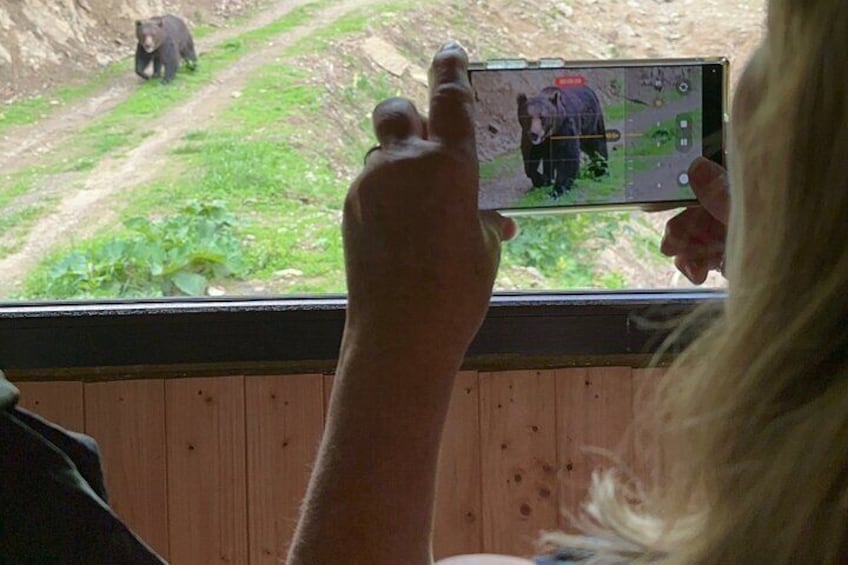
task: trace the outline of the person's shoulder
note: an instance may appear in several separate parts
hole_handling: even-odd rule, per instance
[[[434,565],[534,565],[533,561],[526,559],[512,556],[489,554],[475,554],[471,555],[460,555],[447,558],[437,561]]]

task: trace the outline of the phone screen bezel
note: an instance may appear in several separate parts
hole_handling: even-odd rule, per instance
[[[662,59],[587,61],[564,61],[557,59],[545,59],[537,61],[529,61],[521,59],[503,59],[469,64],[468,78],[473,89],[473,75],[478,71],[516,72],[541,69],[548,71],[600,68],[698,66],[702,68],[702,155],[726,168],[727,81],[729,74],[729,60],[723,57],[710,58]],[[599,210],[629,210],[642,208],[663,209],[697,205],[697,199],[680,199],[664,201],[638,201],[571,204],[565,203],[561,205],[538,207],[504,208],[498,209],[502,214],[516,216]]]

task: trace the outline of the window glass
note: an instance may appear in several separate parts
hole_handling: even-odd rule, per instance
[[[433,52],[447,39],[456,38],[466,46],[472,59],[561,57],[567,60],[723,56],[731,58],[731,85],[762,35],[764,1],[694,0],[446,1],[421,2],[349,0],[246,3],[172,1],[167,6],[188,28],[171,19],[151,20],[162,2],[127,1],[118,14],[110,0],[90,0],[32,8],[13,3],[0,6],[0,187],[0,301],[158,297],[296,295],[345,292],[340,226],[342,198],[373,140],[369,113],[379,99],[402,94],[426,109],[426,69]],[[662,288],[691,286],[657,250],[665,222],[676,212],[606,211],[520,218],[521,235],[506,246],[497,289],[507,291]],[[167,55],[169,40],[178,45],[192,34],[198,63],[188,50],[168,85],[155,77],[143,81],[134,71],[137,59],[152,59],[140,46],[136,31],[151,29],[153,47],[165,36],[160,74],[169,79],[177,54]],[[706,286],[724,286],[724,280],[714,273]]]

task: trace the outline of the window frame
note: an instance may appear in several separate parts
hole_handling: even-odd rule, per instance
[[[74,378],[101,380],[155,373],[177,376],[192,374],[330,372],[334,367],[344,325],[346,298],[342,296],[247,298],[46,303],[7,303],[0,306],[0,367],[11,377],[25,380]],[[618,364],[642,366],[652,357],[676,320],[704,304],[720,304],[726,293],[721,289],[617,291],[613,292],[495,293],[483,325],[469,349],[463,368],[476,370]],[[643,324],[643,319],[670,324]]]

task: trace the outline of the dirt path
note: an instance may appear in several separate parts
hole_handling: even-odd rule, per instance
[[[36,163],[45,155],[62,145],[88,122],[109,112],[128,97],[138,87],[139,81],[127,63],[127,72],[111,80],[95,94],[67,105],[51,113],[47,118],[31,124],[10,129],[0,137],[0,170],[4,174],[10,174]],[[279,0],[253,18],[239,25],[223,29],[196,41],[200,55],[214,45],[237,36],[245,32],[264,27],[312,0]]]
[[[267,42],[264,47],[249,54],[218,75],[213,82],[202,89],[189,100],[169,111],[151,124],[151,130],[158,132],[120,158],[103,160],[89,173],[81,190],[75,190],[62,199],[55,212],[40,219],[31,229],[19,251],[0,260],[0,296],[7,296],[16,291],[25,274],[56,245],[71,238],[81,238],[93,233],[99,228],[117,221],[120,193],[129,190],[148,178],[150,170],[155,170],[166,161],[168,148],[177,140],[200,123],[208,123],[213,116],[232,101],[232,93],[241,89],[250,78],[252,71],[273,61],[281,51],[352,10],[376,3],[380,0],[342,0],[315,14],[308,23],[281,34]],[[278,4],[277,9],[284,5],[289,9],[304,2],[283,1]],[[278,11],[278,16],[265,15],[269,22],[280,16]],[[36,131],[42,136],[43,123]],[[53,135],[61,135],[58,129]]]

